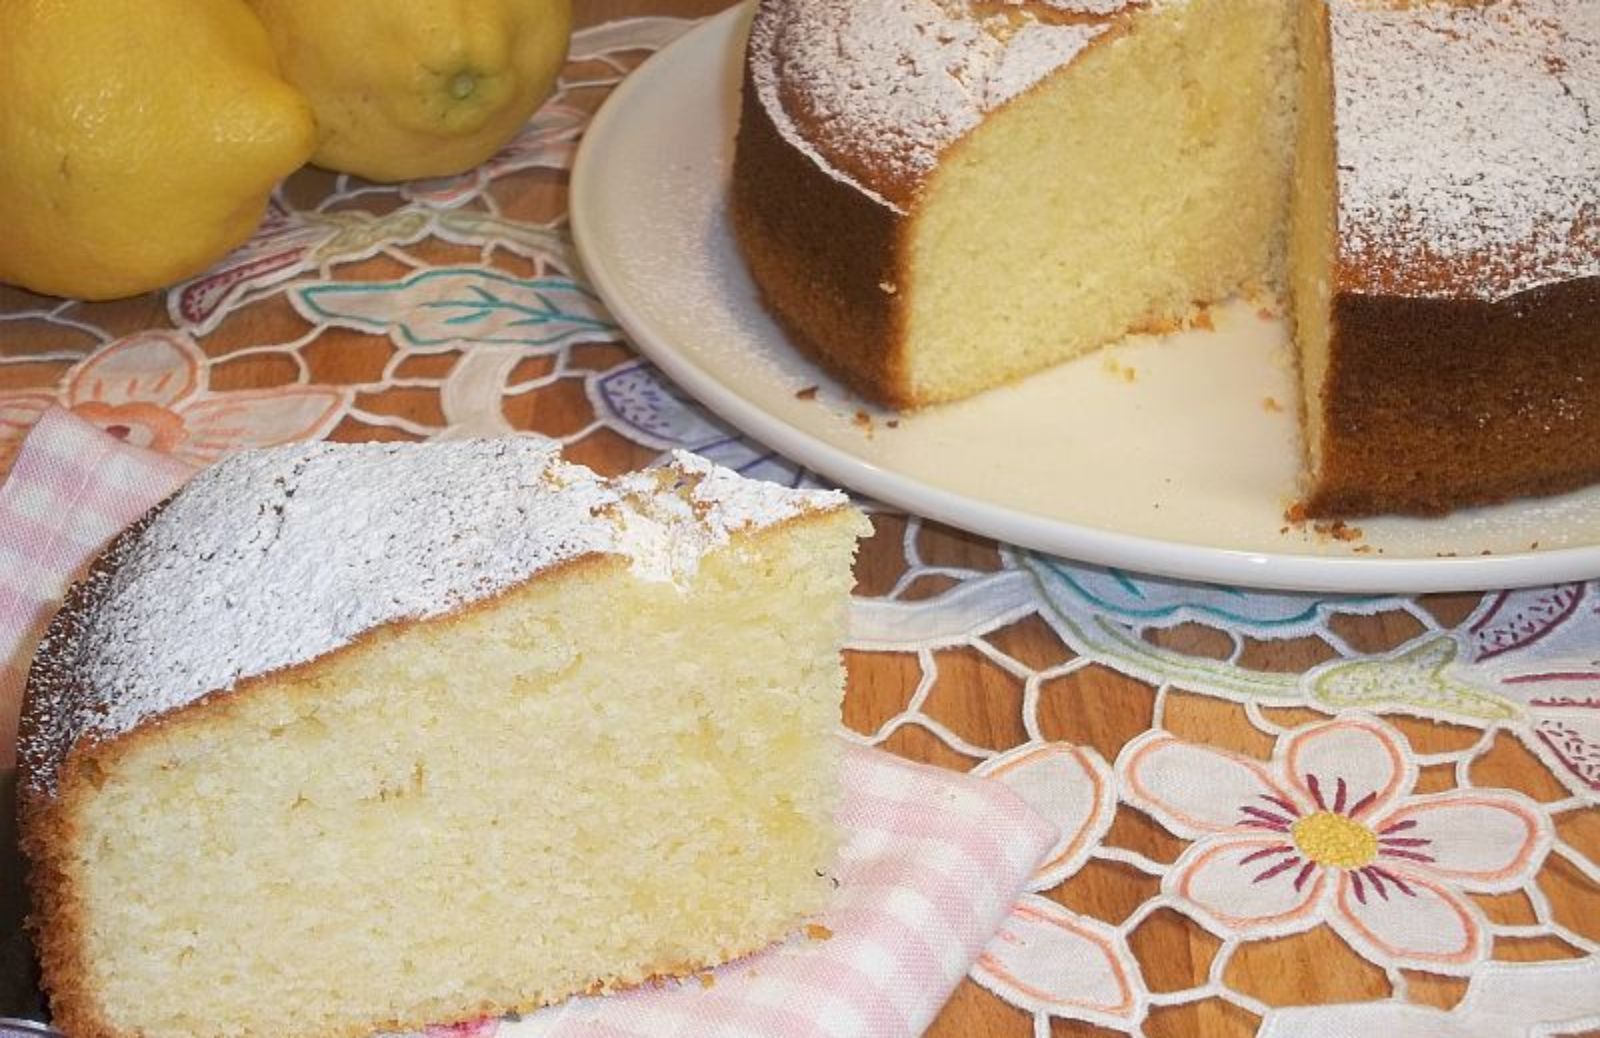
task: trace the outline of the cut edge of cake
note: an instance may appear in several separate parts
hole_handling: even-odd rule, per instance
[[[918,406],[950,402],[1014,381],[1153,328],[1181,326],[1207,305],[1280,284],[1294,113],[1292,92],[1282,87],[1293,66],[1292,25],[1280,0],[1190,0],[1185,4],[1153,5],[1118,14],[1070,60],[1003,104],[948,147],[921,185],[904,226],[901,256],[912,281],[897,287],[904,311],[902,357],[906,394]],[[1134,111],[1141,112],[1137,135],[1124,132]]]

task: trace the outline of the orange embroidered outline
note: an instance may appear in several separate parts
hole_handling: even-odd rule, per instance
[[[1301,800],[1316,803],[1315,799],[1300,779],[1298,761],[1304,745],[1322,734],[1343,729],[1357,729],[1372,733],[1388,754],[1392,773],[1388,783],[1376,795],[1374,809],[1394,800],[1398,794],[1406,771],[1404,753],[1381,725],[1364,720],[1336,718],[1290,735],[1283,759],[1287,781],[1303,794]]]
[[[1175,743],[1208,752],[1240,765],[1255,774],[1267,790],[1282,795],[1284,799],[1304,805],[1306,798],[1283,788],[1272,776],[1267,764],[1203,743],[1192,743],[1163,731],[1158,737],[1149,740],[1137,748],[1127,761],[1123,770],[1129,787],[1145,802],[1159,805],[1160,810],[1194,829],[1210,834],[1233,833],[1246,834],[1255,831],[1239,826],[1218,827],[1209,823],[1198,822],[1185,814],[1174,810],[1161,798],[1151,793],[1139,778],[1138,773],[1141,760],[1157,747]]]
[[[1460,796],[1442,795],[1432,799],[1420,799],[1406,803],[1382,820],[1382,825],[1388,825],[1398,820],[1422,814],[1445,804],[1471,806],[1503,808],[1523,822],[1526,828],[1526,837],[1514,861],[1496,872],[1474,872],[1442,866],[1435,861],[1425,865],[1425,871],[1432,875],[1490,883],[1508,879],[1526,868],[1540,842],[1541,827],[1537,816],[1512,801],[1474,792],[1468,792]],[[1449,793],[1461,793],[1458,789]]]
[[[1092,785],[1093,808],[1084,825],[1063,850],[1035,868],[1035,874],[1052,870],[1075,855],[1088,841],[1090,836],[1105,813],[1104,802],[1105,779],[1089,761],[1083,750],[1076,745],[1060,742],[1047,742],[1033,748],[1005,762],[987,773],[989,777],[997,778],[1045,756],[1070,755],[1090,778]]]
[[[1349,880],[1349,873],[1341,873],[1335,899],[1341,917],[1365,939],[1389,957],[1457,965],[1473,961],[1483,945],[1483,932],[1472,915],[1445,885],[1425,880],[1412,871],[1400,871],[1406,882],[1432,891],[1438,899],[1450,908],[1462,922],[1469,942],[1461,951],[1453,953],[1435,953],[1411,951],[1395,947],[1377,937],[1355,914],[1349,907],[1348,896],[1353,885]]]
[[[1067,917],[1049,915],[1027,904],[1018,904],[1013,910],[1012,914],[1053,926],[1085,938],[1105,952],[1123,1000],[1109,1008],[1079,999],[1071,999],[1055,996],[1022,982],[1004,968],[986,951],[976,960],[979,966],[1026,996],[1046,1005],[1074,1006],[1123,1016],[1137,1003],[1131,985],[1114,948],[1086,928],[1074,925]],[[999,936],[1007,933],[1003,925]]]
[[[1282,844],[1286,840],[1261,837],[1225,837],[1206,841],[1206,846],[1178,872],[1172,874],[1176,880],[1174,887],[1178,894],[1213,918],[1234,930],[1256,929],[1287,921],[1302,919],[1314,913],[1316,905],[1321,901],[1327,880],[1328,868],[1318,865],[1314,883],[1299,905],[1288,911],[1276,915],[1248,917],[1229,914],[1217,911],[1190,894],[1191,881],[1201,865],[1219,854],[1240,848]]]

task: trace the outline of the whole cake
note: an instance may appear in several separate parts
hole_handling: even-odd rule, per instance
[[[1600,59],[1600,4],[1579,0],[758,0],[747,49],[731,198],[736,232],[764,302],[798,346],[867,398],[906,409],[964,398],[1143,330],[1175,326],[1206,302],[1281,288],[1290,294],[1304,392],[1305,508],[1310,515],[1440,511],[1517,496],[1563,491],[1600,479]]]
[[[824,903],[833,853],[842,636],[854,543],[868,526],[841,494],[758,484],[685,454],[661,468],[605,480],[531,441],[300,446],[239,455],[205,472],[116,540],[71,594],[49,631],[30,673],[21,739],[21,819],[36,913],[31,922],[57,1027],[76,1038],[195,1036],[354,1036],[532,1008],[575,992],[614,988],[710,965],[777,940]]]

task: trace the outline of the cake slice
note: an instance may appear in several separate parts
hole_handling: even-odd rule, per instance
[[[666,467],[609,480],[562,461],[551,447],[517,439],[425,445],[302,445],[239,455],[204,473],[116,540],[68,597],[31,669],[21,737],[21,816],[43,975],[57,1025],[74,1038],[201,1036],[352,1036],[532,1008],[580,991],[608,990],[710,965],[777,940],[824,904],[833,852],[842,636],[855,541],[868,527],[842,494],[760,484],[680,453]]]

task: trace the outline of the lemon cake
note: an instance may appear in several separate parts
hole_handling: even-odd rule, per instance
[[[1312,515],[1425,512],[1574,487],[1600,478],[1600,102],[1600,4],[1578,0],[757,0],[746,56],[730,201],[738,241],[764,302],[798,347],[859,393],[888,407],[913,408],[965,398],[1143,330],[1176,326],[1206,302],[1267,290],[1291,295],[1304,384],[1305,504]]]
[[[40,648],[29,678],[21,739],[21,820],[35,914],[31,922],[57,1027],[76,1038],[209,1036],[355,1036],[533,1008],[573,993],[609,990],[714,964],[777,940],[824,904],[833,855],[842,635],[854,544],[868,525],[842,494],[760,484],[683,453],[661,468],[607,480],[529,440],[435,444],[301,445],[239,455],[202,474],[117,539],[71,593]]]

